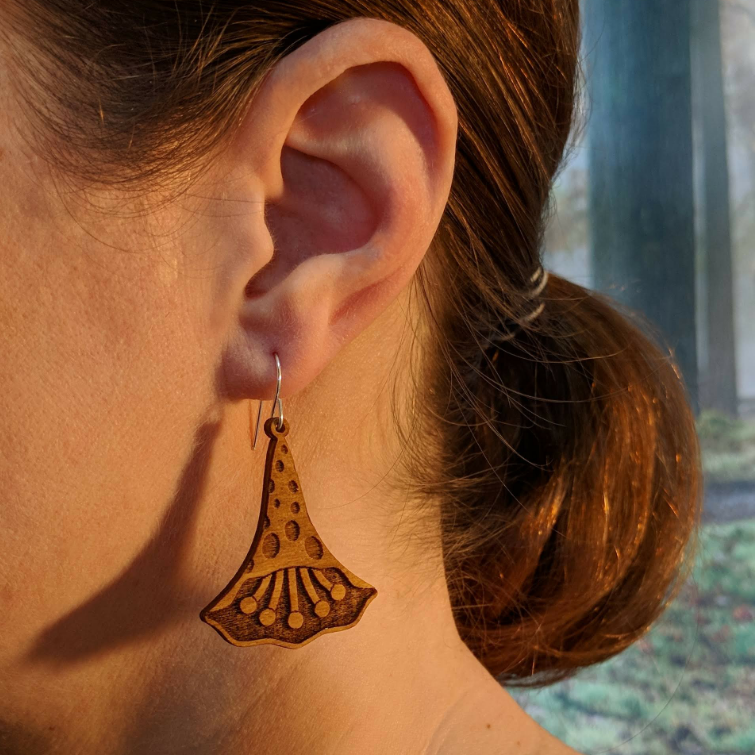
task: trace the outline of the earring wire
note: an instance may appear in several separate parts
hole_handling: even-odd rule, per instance
[[[272,406],[271,417],[275,417],[275,408],[277,403],[279,413],[277,426],[279,431],[283,429],[283,413],[282,400],[280,397],[281,384],[282,380],[280,360],[276,352],[274,354],[276,365],[277,380],[276,389],[276,393]],[[258,435],[263,402],[261,399],[259,403],[258,413],[253,443],[253,449],[256,449]],[[251,421],[251,401],[250,403],[250,423]]]

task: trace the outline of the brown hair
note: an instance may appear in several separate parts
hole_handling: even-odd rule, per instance
[[[406,457],[407,485],[441,505],[444,558],[458,628],[464,640],[491,672],[512,683],[545,684],[621,651],[639,637],[658,616],[676,586],[700,508],[698,450],[693,419],[674,362],[604,298],[556,276],[549,277],[542,314],[495,350],[487,340],[525,310],[527,282],[537,266],[551,183],[571,134],[578,77],[579,0],[322,0],[181,0],[16,0],[17,28],[36,52],[22,67],[38,147],[60,166],[86,179],[128,185],[164,179],[200,165],[233,131],[262,76],[281,57],[328,26],[357,16],[378,17],[412,30],[432,51],[455,99],[459,117],[458,151],[451,195],[435,240],[415,278],[432,337],[418,385],[423,436],[437,438],[432,458]]]

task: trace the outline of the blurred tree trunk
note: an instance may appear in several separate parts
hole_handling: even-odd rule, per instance
[[[584,0],[585,44],[591,103],[589,141],[591,246],[596,287],[643,314],[657,327],[681,367],[693,405],[698,409],[698,375],[696,339],[694,198],[690,29],[690,0]]]
[[[701,399],[702,405],[736,416],[738,411],[732,251],[726,114],[723,78],[720,7],[719,0],[692,0],[692,48],[695,116],[699,119],[701,140],[700,151],[702,174],[702,239],[705,262],[707,337],[708,364],[705,376],[705,389]]]

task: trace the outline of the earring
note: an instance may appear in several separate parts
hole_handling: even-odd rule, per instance
[[[345,630],[356,625],[370,602],[377,594],[377,590],[344,567],[324,544],[310,519],[289,443],[286,439],[291,425],[284,418],[280,396],[281,370],[278,355],[274,353],[277,373],[276,393],[270,418],[265,421],[264,430],[269,438],[265,468],[259,520],[249,552],[236,574],[225,588],[200,614],[200,618],[219,632],[224,639],[236,646],[272,644],[290,648],[300,647],[325,633]],[[253,449],[256,444],[262,405],[260,400]]]

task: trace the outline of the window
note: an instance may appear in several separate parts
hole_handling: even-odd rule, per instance
[[[511,691],[526,710],[565,742],[588,755],[610,751],[622,755],[755,753],[755,367],[755,0],[584,0],[585,128],[555,188],[555,210],[546,237],[545,266],[579,283],[605,291],[649,316],[661,329],[676,354],[697,407],[706,489],[703,521],[693,576],[651,631],[622,655],[542,691]]]

